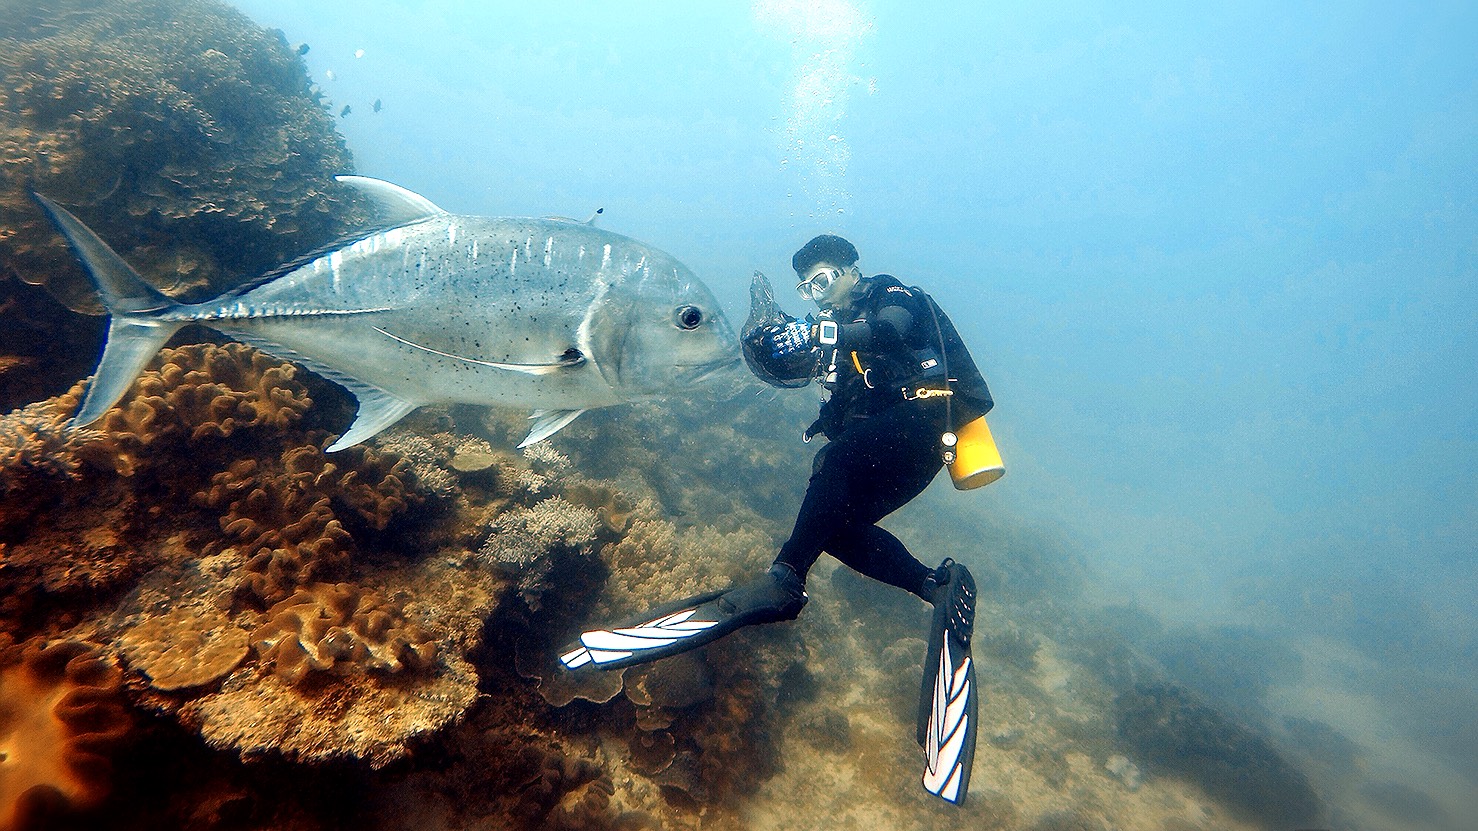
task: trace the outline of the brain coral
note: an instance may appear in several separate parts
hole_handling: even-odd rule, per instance
[[[396,672],[431,668],[436,654],[436,644],[424,629],[406,621],[403,613],[376,594],[349,584],[315,584],[302,588],[267,612],[270,620],[251,634],[252,645],[264,662],[269,662],[280,677],[295,683],[314,670]]]
[[[214,295],[342,233],[344,211],[335,207],[332,174],[350,171],[351,158],[302,63],[279,34],[259,28],[237,10],[218,0],[123,0],[119,2],[0,0],[0,181],[0,263],[17,277],[45,287],[72,309],[99,312],[93,292],[65,246],[29,198],[28,190],[43,192],[73,209],[161,290]]]
[[[116,664],[91,645],[69,640],[50,644],[35,641],[0,649],[0,830],[25,827],[45,813],[67,807],[84,809],[96,805],[109,791],[112,768],[109,753],[131,729],[132,719],[120,696],[121,674]]]
[[[163,350],[154,362],[159,367],[143,374],[123,399],[90,427],[107,436],[87,457],[100,466],[110,466],[121,475],[133,475],[142,455],[158,441],[197,442],[213,437],[225,438],[244,428],[262,426],[284,429],[298,422],[312,403],[304,386],[294,380],[296,368],[243,345],[231,342],[220,346],[205,344]],[[70,405],[71,393],[62,400]]]

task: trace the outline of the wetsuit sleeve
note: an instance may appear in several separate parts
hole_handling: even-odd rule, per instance
[[[900,304],[883,306],[871,320],[839,325],[838,348],[850,351],[865,351],[884,352],[903,348],[906,336],[914,324],[915,314]]]

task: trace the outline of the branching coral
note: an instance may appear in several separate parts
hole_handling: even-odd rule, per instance
[[[160,289],[217,294],[343,232],[331,175],[350,171],[351,159],[302,63],[277,33],[265,31],[225,4],[211,0],[138,0],[101,4],[80,0],[41,4],[3,0],[0,9],[0,155],[0,222],[6,267],[31,283],[42,283],[72,309],[98,311],[96,301],[72,258],[27,194],[34,188],[74,208]]]
[[[132,728],[132,718],[120,696],[121,674],[115,663],[90,645],[72,640],[48,644],[35,642],[0,649],[0,829],[23,828],[37,813],[61,806],[83,809],[96,805],[108,793],[112,771],[110,754]]]
[[[540,501],[530,507],[513,509],[501,515],[479,554],[489,562],[518,575],[520,592],[531,609],[538,610],[551,573],[566,561],[576,562],[592,555],[599,519],[595,511],[558,497],[552,497]]]
[[[434,664],[437,646],[425,630],[406,621],[403,612],[378,595],[349,584],[310,584],[268,610],[268,621],[251,634],[251,642],[258,655],[283,679],[296,683],[312,671],[332,670],[337,672],[368,671],[390,673],[430,669]]]

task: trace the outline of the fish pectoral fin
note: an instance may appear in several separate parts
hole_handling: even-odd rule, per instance
[[[534,422],[528,435],[518,446],[520,450],[547,438],[566,426],[586,410],[545,410],[541,409],[534,412],[530,417]]]
[[[359,405],[355,420],[348,431],[327,448],[326,452],[333,452],[353,446],[372,437],[402,418],[418,405],[412,402],[406,401],[380,389],[361,382],[348,386],[358,399]]]
[[[352,188],[373,204],[379,221],[390,225],[403,225],[448,213],[425,197],[387,181],[361,176],[341,175],[334,179]]]

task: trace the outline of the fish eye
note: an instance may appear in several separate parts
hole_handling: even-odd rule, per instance
[[[703,321],[703,312],[697,306],[685,305],[677,308],[674,314],[675,323],[682,329],[689,330],[697,328]]]

